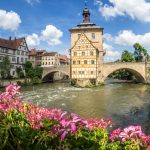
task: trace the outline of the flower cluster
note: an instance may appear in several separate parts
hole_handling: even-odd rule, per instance
[[[119,128],[114,130],[111,134],[110,136],[110,140],[113,142],[119,140],[120,142],[124,142],[129,140],[131,141],[135,141],[140,142],[138,143],[142,146],[150,145],[150,134],[149,136],[145,135],[142,131],[141,126],[130,126],[128,127],[123,129]]]
[[[56,135],[62,140],[63,140],[68,136],[75,136],[80,130],[85,129],[90,132],[94,131],[96,129],[103,129],[107,130],[107,128],[112,126],[111,121],[111,119],[84,119],[79,117],[75,114],[73,113],[69,114],[66,112],[59,109],[51,109],[39,107],[31,103],[25,103],[16,96],[19,94],[20,87],[15,85],[10,85],[6,88],[6,92],[5,92],[0,95],[0,113],[7,114],[7,113],[15,110],[15,112],[24,114],[26,120],[31,128],[35,130],[41,130],[46,129],[46,132],[51,135]],[[150,134],[149,136],[145,135],[142,131],[141,126],[130,126],[128,127],[123,129],[119,128],[115,130],[111,133],[109,138],[111,142],[120,141],[121,143],[125,143],[127,141],[133,141],[137,142],[140,146],[146,147],[150,146]]]
[[[57,109],[49,109],[36,106],[30,103],[26,104],[22,102],[23,101],[17,98],[17,94],[19,94],[20,86],[10,85],[6,88],[6,92],[2,93],[0,96],[0,111],[4,112],[8,112],[14,110],[21,112],[25,114],[27,120],[32,128],[37,129],[43,128],[44,127],[43,122],[47,119],[51,121],[55,121],[59,122],[50,129],[50,130],[56,134],[59,134],[61,138],[62,139],[63,139],[69,134],[75,134],[77,130],[81,128],[82,127],[87,127],[87,129],[91,130],[95,128],[105,128],[111,124],[109,119],[103,120],[105,119],[99,119],[101,120],[95,119],[91,119],[87,120],[79,118],[76,114],[72,113],[69,115],[68,116],[67,112]]]

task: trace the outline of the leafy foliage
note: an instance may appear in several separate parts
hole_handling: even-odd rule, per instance
[[[43,70],[44,69],[38,66],[34,67],[33,67],[31,62],[29,61],[27,61],[25,65],[24,65],[26,77],[30,79],[31,79],[31,83],[34,84],[40,83],[41,81]]]
[[[0,62],[0,72],[2,79],[10,79],[11,78],[10,71],[12,67],[12,66],[10,62],[10,60],[8,56],[7,56],[3,58],[2,62]]]
[[[136,61],[143,61],[148,60],[149,55],[148,54],[147,50],[142,46],[138,43],[136,43],[132,46],[135,48],[134,55]]]
[[[135,60],[133,54],[129,52],[126,50],[122,53],[121,58],[121,62],[133,62]]]

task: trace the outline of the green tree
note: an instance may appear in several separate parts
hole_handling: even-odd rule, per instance
[[[32,70],[33,69],[32,64],[30,61],[28,61],[24,64],[24,68],[25,72],[27,78],[29,74],[28,74],[30,70]]]
[[[42,78],[43,68],[38,66],[37,66],[34,68],[35,76],[41,79]]]
[[[2,79],[8,79],[12,78],[10,74],[10,71],[12,67],[10,60],[8,56],[7,56],[3,58],[2,62],[0,62],[0,72]]]
[[[133,62],[135,60],[133,54],[129,52],[126,50],[122,53],[121,58],[121,62]]]
[[[39,67],[40,66],[33,67],[31,62],[29,61],[27,61],[24,66],[26,77],[31,79],[31,83],[36,84],[36,83],[40,83],[41,77],[42,79],[43,68]]]
[[[134,56],[135,60],[139,62],[140,61],[144,61],[146,59],[147,60],[149,56],[147,50],[142,46],[138,43],[135,43],[133,46],[135,50],[134,52]]]
[[[24,74],[23,70],[21,66],[20,66],[16,68],[16,71],[18,78],[24,78]]]

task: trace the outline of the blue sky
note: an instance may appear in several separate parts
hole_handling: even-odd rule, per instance
[[[24,36],[27,38],[27,42],[30,48],[45,49],[49,51],[57,51],[61,53],[66,53],[65,50],[70,48],[70,35],[68,29],[72,28],[78,24],[82,21],[82,16],[81,14],[84,7],[84,0],[20,0],[1,0],[0,7],[0,37],[4,38],[8,38],[9,36],[16,37],[20,37]],[[104,27],[104,47],[106,50],[106,54],[105,61],[112,61],[120,57],[122,51],[126,49],[133,52],[132,43],[139,42],[149,50],[150,50],[150,0],[88,0],[87,5],[90,10],[91,14],[91,20],[98,25]]]

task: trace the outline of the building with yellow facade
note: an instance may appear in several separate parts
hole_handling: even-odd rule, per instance
[[[83,22],[78,25],[75,27],[69,30],[71,35],[71,40],[70,59],[70,67],[71,73],[70,71],[72,81],[76,84],[82,86],[87,86],[91,84],[98,84],[100,76],[102,69],[103,57],[105,53],[103,50],[103,42],[102,38],[103,32],[103,28],[100,27],[90,21],[90,13],[86,5],[83,11]]]

